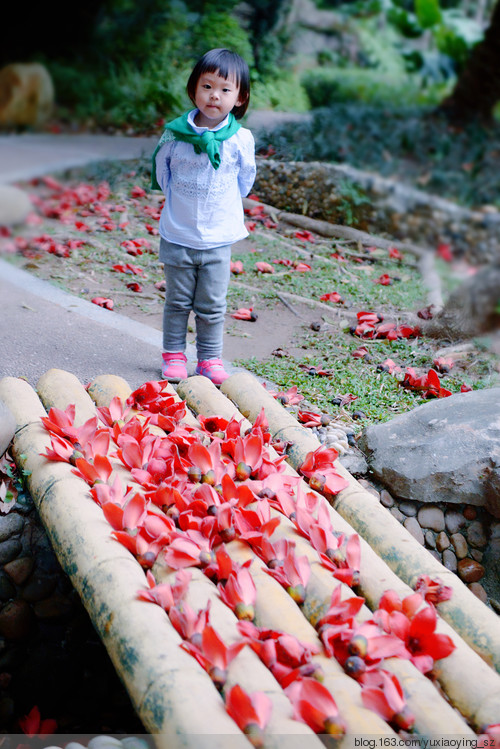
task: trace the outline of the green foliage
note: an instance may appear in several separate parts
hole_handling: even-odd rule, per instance
[[[236,19],[228,13],[215,10],[211,10],[201,15],[194,27],[191,40],[191,47],[194,58],[198,58],[210,49],[217,47],[226,47],[242,56],[250,66],[253,66],[253,53],[247,32],[239,24]]]
[[[297,75],[290,71],[283,71],[271,77],[271,76],[264,77],[256,76],[252,84],[252,89],[250,107],[256,109],[276,109],[282,111],[304,112],[309,110],[309,101],[301,82],[298,78]]]
[[[473,46],[482,38],[483,32],[477,21],[466,16],[462,9],[455,7],[441,8],[439,0],[415,0],[414,8],[410,9],[398,0],[389,0],[390,5],[387,11],[387,20],[406,38],[412,40],[421,38],[426,31],[430,32],[432,44],[417,48],[410,42],[407,46],[402,41],[400,45],[402,55],[406,59],[411,70],[421,69],[424,73],[424,77],[437,79],[439,70],[439,76],[451,76],[457,70],[462,68]],[[439,57],[447,57],[448,62]]]
[[[433,91],[422,92],[420,79],[406,74],[381,74],[377,69],[355,68],[341,68],[332,67],[313,69],[305,72],[301,80],[311,106],[315,108],[341,103],[357,102],[382,106],[392,106],[396,101],[401,105],[409,105],[416,101],[435,100]]]
[[[415,9],[418,22],[422,29],[428,29],[440,23],[442,19],[439,0],[415,0]]]
[[[162,50],[167,41],[170,51],[178,54],[186,43],[187,33],[192,20],[182,0],[166,3],[162,0],[142,0],[141,4],[130,0],[108,0],[101,12],[93,34],[88,56],[90,60],[97,60],[101,67],[105,67],[109,64],[134,64],[140,68],[149,63],[152,57]]]
[[[337,191],[341,200],[338,205],[338,209],[344,216],[344,223],[348,225],[352,225],[354,221],[354,216],[353,207],[357,207],[369,204],[370,201],[366,193],[358,184],[348,179],[340,180]]]

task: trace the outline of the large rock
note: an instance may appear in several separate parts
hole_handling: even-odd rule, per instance
[[[23,223],[29,214],[33,209],[30,199],[27,193],[16,187],[8,185],[0,185],[0,226],[10,226]]]
[[[38,63],[11,63],[0,70],[0,126],[38,126],[44,123],[51,115],[54,104],[54,88],[51,76],[46,68]]]
[[[425,404],[388,422],[367,427],[357,444],[365,452],[369,465],[375,476],[395,495],[402,498],[432,503],[442,502],[483,506],[496,517],[500,517],[500,387],[454,395]]]

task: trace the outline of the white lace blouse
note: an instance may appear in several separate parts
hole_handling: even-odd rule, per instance
[[[244,215],[241,197],[248,194],[253,184],[256,174],[254,138],[250,130],[242,127],[231,137],[220,143],[221,164],[217,170],[213,168],[206,153],[196,154],[192,144],[172,139],[163,145],[156,156],[156,177],[165,197],[159,224],[160,235],[169,242],[200,250],[231,244],[246,237],[248,233],[244,224]],[[194,109],[189,113],[188,122],[199,135],[208,129],[194,125],[194,117],[198,110]],[[228,123],[226,118],[214,130],[224,127]]]

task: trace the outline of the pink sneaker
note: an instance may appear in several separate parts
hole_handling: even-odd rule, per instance
[[[187,358],[183,353],[180,352],[176,353],[166,352],[162,354],[163,363],[162,368],[162,375],[164,379],[174,382],[178,382],[188,377],[186,366]]]
[[[196,370],[196,374],[204,376],[211,380],[213,384],[217,386],[221,384],[230,376],[224,369],[223,362],[219,359],[211,359],[209,360],[198,361]]]

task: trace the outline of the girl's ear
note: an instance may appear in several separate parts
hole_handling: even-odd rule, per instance
[[[235,105],[239,107],[246,103],[246,102],[248,98],[248,94],[244,95],[242,95],[240,94]]]

